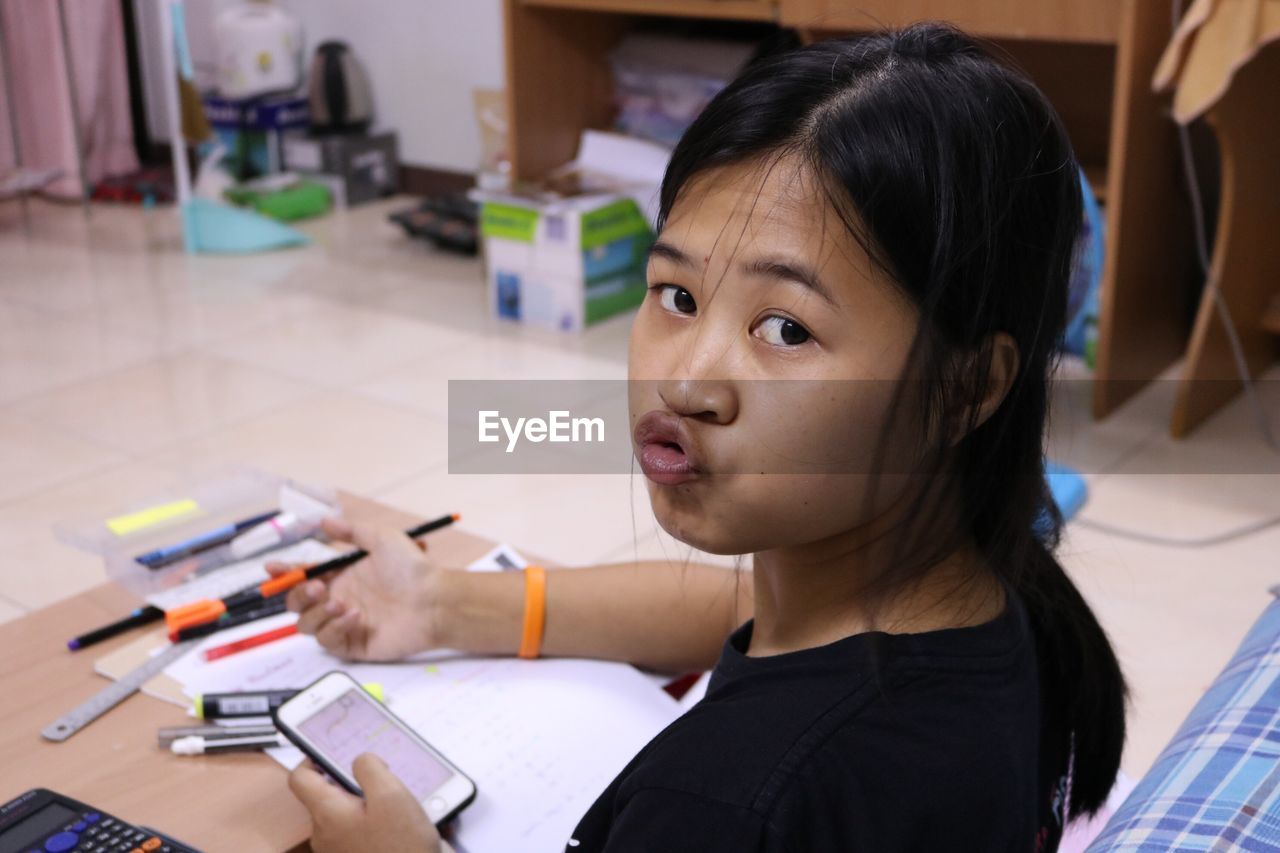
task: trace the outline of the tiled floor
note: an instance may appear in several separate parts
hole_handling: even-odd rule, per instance
[[[77,207],[34,204],[27,234],[14,204],[0,205],[0,621],[102,582],[101,561],[57,541],[51,528],[61,520],[106,516],[212,465],[236,462],[363,492],[423,514],[462,509],[471,528],[568,564],[649,556],[686,559],[687,550],[656,530],[638,475],[519,477],[494,490],[492,478],[448,474],[445,448],[448,378],[624,378],[628,319],[613,320],[572,338],[499,324],[487,316],[479,265],[409,241],[385,221],[388,201],[306,226],[316,243],[307,249],[238,258],[183,256],[171,212],[97,207],[87,223]],[[1280,527],[1216,547],[1193,549],[1144,545],[1074,523],[1062,548],[1063,558],[1119,646],[1134,693],[1126,771],[1140,776],[1267,601],[1267,587],[1280,581]],[[1063,382],[1058,395],[1052,456],[1088,471],[1091,496],[1082,517],[1165,536],[1199,537],[1280,514],[1280,458],[1264,450],[1245,405],[1237,402],[1186,442],[1166,437],[1172,384],[1156,384],[1106,422],[1088,418],[1088,380]],[[1267,398],[1272,417],[1280,422],[1280,397]]]

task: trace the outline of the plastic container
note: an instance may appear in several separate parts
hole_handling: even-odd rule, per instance
[[[184,560],[153,571],[135,560],[138,555],[189,539],[216,528],[279,508],[280,488],[288,479],[256,469],[240,466],[215,470],[177,482],[135,503],[122,506],[109,517],[70,519],[53,525],[55,536],[66,544],[103,557],[108,578],[141,598],[176,586],[202,569],[201,560]],[[334,497],[327,490],[310,485],[294,483],[301,489],[333,504]]]

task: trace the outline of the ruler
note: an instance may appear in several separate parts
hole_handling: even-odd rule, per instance
[[[45,728],[41,734],[47,740],[59,742],[65,740],[137,691],[149,680],[189,651],[202,640],[198,638],[174,644],[112,683],[85,702],[70,711]]]

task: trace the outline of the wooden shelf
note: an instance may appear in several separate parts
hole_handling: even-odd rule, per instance
[[[531,7],[567,10],[587,11],[599,14],[627,14],[636,15],[772,22],[777,20],[779,12],[776,0],[520,0],[521,5]]]
[[[1072,0],[1068,2],[1045,0],[871,0],[782,0],[780,23],[800,29],[862,31],[901,26],[920,20],[944,20],[952,22],[971,33],[989,38],[1035,39],[1059,42],[1116,44],[1119,30],[1120,10],[1115,0]]]

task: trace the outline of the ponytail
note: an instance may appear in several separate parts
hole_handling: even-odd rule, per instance
[[[1125,707],[1128,692],[1116,657],[1103,629],[1083,597],[1044,542],[1039,544],[1015,588],[1027,609],[1035,635],[1040,669],[1042,723],[1045,736],[1057,732],[1064,738],[1063,753],[1070,749],[1071,781],[1066,816],[1072,818],[1096,812],[1105,804],[1119,769],[1125,734]]]

